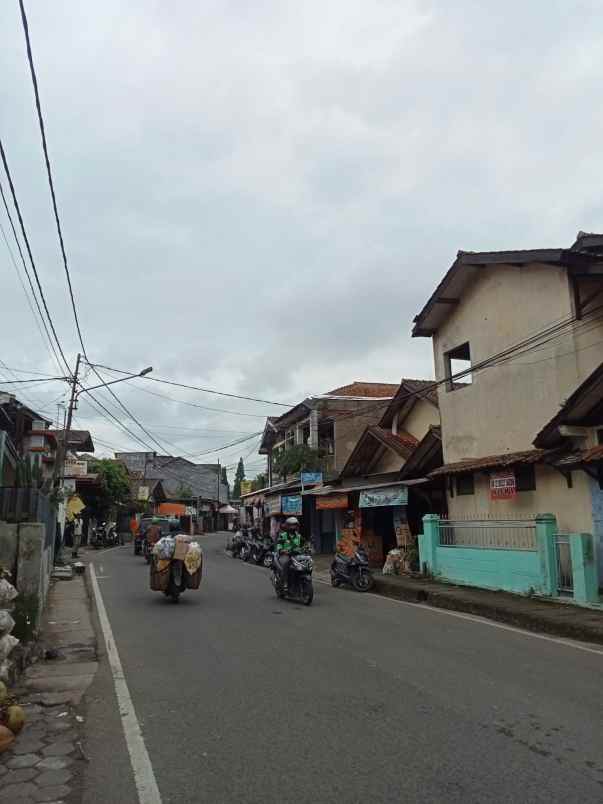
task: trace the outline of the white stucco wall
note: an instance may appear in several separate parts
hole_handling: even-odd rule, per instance
[[[537,432],[556,413],[563,402],[601,360],[602,349],[592,345],[603,340],[603,323],[591,324],[549,343],[545,347],[498,366],[488,368],[475,374],[471,385],[452,391],[440,386],[439,397],[443,434],[444,461],[448,463],[468,458],[530,449]],[[473,366],[556,322],[572,316],[572,303],[566,271],[554,266],[533,265],[524,267],[494,266],[482,268],[475,282],[466,292],[433,339],[436,376],[440,381],[445,375],[445,353],[469,341]]]
[[[439,425],[440,421],[438,408],[424,400],[418,400],[415,404],[406,418],[398,420],[398,432],[405,430],[420,441],[425,436],[432,425]]]

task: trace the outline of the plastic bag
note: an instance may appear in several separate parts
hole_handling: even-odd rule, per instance
[[[184,558],[184,562],[187,572],[192,575],[198,570],[202,563],[202,557],[203,559],[202,551],[198,543],[195,542],[191,542],[188,550]]]
[[[394,547],[387,555],[386,560],[382,570],[382,575],[396,575],[400,574],[401,565],[401,561],[403,557],[403,551]]]
[[[8,611],[0,609],[0,636],[5,634],[9,634],[13,629],[15,625],[15,622]]]
[[[0,579],[0,607],[6,606],[10,603],[16,598],[18,593],[14,586],[4,579]]]
[[[153,548],[153,554],[156,558],[164,560],[171,560],[174,554],[176,542],[173,538],[165,536],[157,541]]]
[[[7,658],[16,645],[19,644],[19,640],[9,634],[8,634],[1,638],[0,639],[0,662],[4,662]]]

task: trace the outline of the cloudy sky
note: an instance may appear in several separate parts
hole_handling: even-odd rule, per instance
[[[356,379],[397,382],[401,376],[431,377],[430,343],[409,338],[411,321],[460,248],[470,250],[570,245],[577,231],[602,229],[603,118],[599,96],[603,63],[603,27],[599,2],[367,0],[172,0],[112,0],[80,2],[27,0],[29,23],[65,240],[87,352],[91,360],[130,371],[153,365],[155,376],[287,403]],[[67,358],[73,363],[78,347],[52,213],[17,0],[5,0],[0,13],[0,131],[48,304]],[[264,416],[280,408],[140,381],[115,386],[124,402],[167,451],[197,455],[262,429]],[[0,237],[0,360],[13,370],[58,373],[35,323],[4,241]],[[144,447],[81,401],[75,422],[94,431],[99,452]],[[52,383],[22,390],[24,397],[53,416],[64,385]],[[254,449],[253,440],[217,453],[227,465]],[[152,448],[153,444],[105,393],[98,397]],[[18,259],[4,210],[0,222]],[[260,465],[251,454],[249,476]],[[16,376],[0,366],[6,380]]]

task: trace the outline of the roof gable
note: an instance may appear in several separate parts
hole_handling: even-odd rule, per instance
[[[396,435],[376,425],[367,427],[360,438],[341,472],[341,476],[357,476],[367,474],[371,464],[379,451],[385,448],[401,458],[401,463],[411,455],[418,442],[410,433],[402,432]]]

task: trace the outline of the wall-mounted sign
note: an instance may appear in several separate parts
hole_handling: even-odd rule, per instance
[[[65,475],[73,477],[79,477],[87,475],[87,461],[83,461],[71,459],[67,459],[65,462]]]
[[[149,498],[149,488],[146,486],[139,486],[138,491],[138,500],[141,501],[147,501]]]
[[[278,495],[271,497],[265,497],[265,512],[266,516],[270,516],[281,513],[281,497]]]
[[[405,486],[390,486],[381,488],[364,490],[360,491],[359,507],[365,508],[406,505],[408,502],[408,488]]]
[[[349,504],[348,499],[348,495],[345,493],[341,493],[337,494],[331,494],[316,497],[316,510],[322,510],[347,509]]]
[[[284,515],[302,515],[302,499],[301,495],[283,495],[281,498],[281,510]]]
[[[240,487],[241,491],[241,495],[244,495],[249,493],[252,491],[252,487],[253,483],[251,480],[241,480]]]
[[[491,499],[513,499],[516,495],[516,479],[513,472],[502,472],[490,475],[490,495]]]
[[[306,485],[317,484],[322,483],[323,479],[323,472],[301,472],[301,481],[302,485]]]

